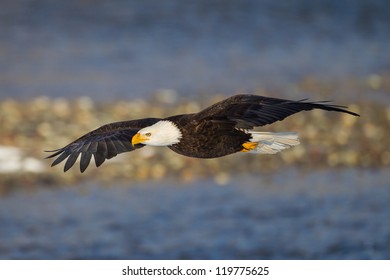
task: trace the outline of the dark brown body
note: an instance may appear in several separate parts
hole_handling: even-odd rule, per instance
[[[169,146],[168,147],[175,152],[189,157],[204,158],[213,158],[220,157],[241,151],[243,148],[242,144],[248,141],[251,137],[251,135],[235,128],[236,123],[231,121],[211,119],[207,120],[203,119],[201,121],[192,119],[192,115],[181,115],[167,118],[167,119],[175,123],[179,128],[181,130],[182,136],[179,143]],[[210,150],[212,146],[212,151]]]

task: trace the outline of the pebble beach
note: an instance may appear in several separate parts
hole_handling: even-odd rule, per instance
[[[121,154],[111,160],[106,161],[104,165],[98,169],[92,164],[83,175],[77,165],[68,172],[63,174],[61,165],[51,168],[51,160],[43,159],[50,154],[44,152],[62,147],[86,133],[106,123],[148,117],[163,117],[183,113],[193,113],[225,97],[224,95],[206,96],[194,100],[180,99],[171,92],[164,91],[156,94],[148,100],[115,101],[106,103],[96,102],[86,96],[71,100],[56,98],[40,97],[26,101],[7,99],[0,101],[1,138],[0,143],[0,170],[1,174],[0,185],[2,192],[10,191],[22,183],[33,186],[40,185],[70,184],[91,178],[98,178],[104,181],[123,180],[131,182],[160,180],[164,178],[170,178],[180,181],[191,181],[198,179],[211,178],[222,185],[228,183],[232,175],[277,171],[282,166],[296,166],[303,169],[320,168],[378,168],[390,165],[390,154],[386,149],[390,135],[388,124],[390,120],[390,111],[387,103],[361,98],[348,102],[346,98],[340,98],[336,104],[347,104],[350,110],[358,112],[362,117],[354,117],[349,115],[319,111],[300,113],[267,127],[260,127],[265,131],[295,131],[299,133],[302,144],[277,155],[262,155],[236,154],[221,159],[201,160],[179,156],[168,149],[149,147],[130,153]],[[321,83],[313,85],[310,83],[301,85],[303,91],[307,91],[309,86],[319,94],[312,94],[321,100],[328,97],[321,94]],[[386,82],[377,91],[390,91]],[[364,89],[358,89],[363,92],[373,86],[367,81]],[[274,97],[276,93],[264,93]],[[362,84],[358,80],[356,87]]]

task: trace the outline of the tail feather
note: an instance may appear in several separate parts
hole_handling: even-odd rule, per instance
[[[252,137],[250,141],[258,143],[257,147],[250,151],[251,153],[270,154],[274,154],[279,152],[285,149],[295,146],[299,144],[298,134],[294,132],[264,132],[250,131]]]

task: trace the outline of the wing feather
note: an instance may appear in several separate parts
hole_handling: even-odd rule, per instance
[[[64,168],[64,172],[65,172],[71,168],[74,164],[79,156],[80,152],[78,149],[77,151],[73,151],[69,156],[65,164]]]
[[[61,150],[52,155],[54,156],[52,157],[54,157],[58,155],[59,155],[53,162],[51,166],[54,166],[58,164],[68,157],[71,153],[71,151],[69,150]]]
[[[86,151],[82,153],[81,154],[80,167],[80,171],[83,173],[85,171],[89,164],[93,153],[90,151]]]
[[[103,154],[96,152],[94,152],[93,155],[94,155],[95,163],[96,167],[98,167],[103,164],[106,158]]]
[[[108,149],[107,144],[105,140],[100,140],[98,143],[97,150],[96,152],[100,151],[99,152],[99,154],[101,154],[104,158],[105,160],[107,157],[108,153]]]
[[[122,139],[121,141],[117,135],[115,138],[114,136],[113,142],[115,146],[117,151],[118,151],[118,155],[120,153],[126,152],[128,149],[129,148],[125,147],[124,142],[127,140],[123,141]]]

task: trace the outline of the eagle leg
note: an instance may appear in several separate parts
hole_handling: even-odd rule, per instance
[[[253,142],[246,142],[242,144],[243,148],[241,151],[242,152],[248,152],[256,148],[258,144],[259,143]]]

